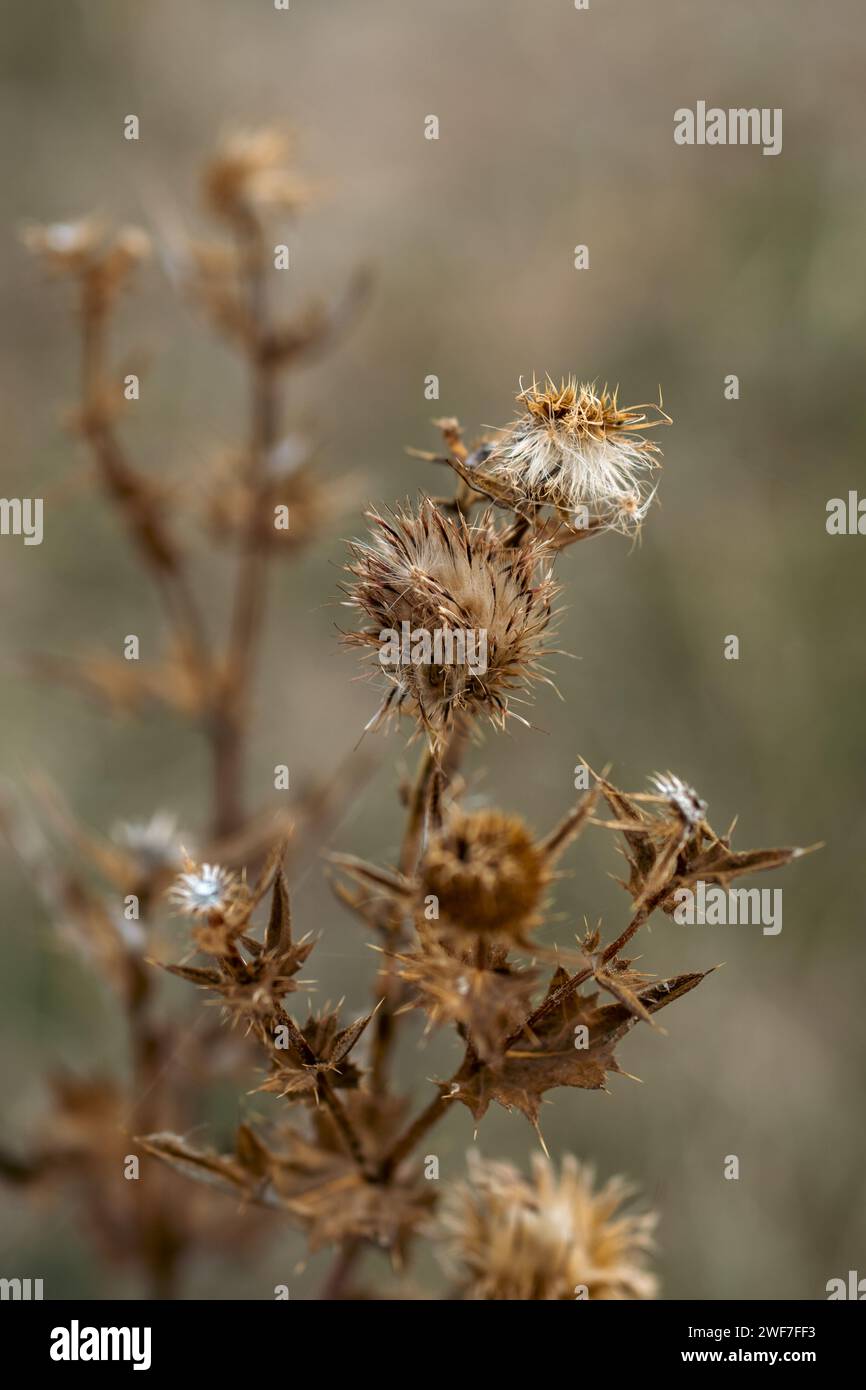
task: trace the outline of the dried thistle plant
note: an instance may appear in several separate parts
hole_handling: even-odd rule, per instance
[[[153,917],[170,908],[188,923],[187,951],[164,969],[196,986],[211,1007],[209,1043],[220,1030],[236,1043],[232,1065],[258,1058],[257,1091],[273,1094],[286,1117],[265,1129],[242,1122],[230,1153],[191,1143],[185,1094],[175,1096],[168,1036],[140,1009],[154,992],[154,971],[105,909],[70,876],[56,879],[54,899],[72,904],[83,935],[123,978],[132,1037],[156,1050],[146,1073],[148,1110],[129,1110],[140,1148],[182,1174],[234,1195],[251,1224],[254,1207],[282,1212],[306,1233],[311,1250],[334,1246],[334,1263],[322,1296],[344,1298],[378,1293],[370,1251],[384,1252],[402,1273],[419,1238],[438,1241],[460,1297],[475,1299],[653,1298],[658,1286],[648,1265],[653,1217],[620,1210],[630,1189],[618,1178],[595,1190],[590,1172],[566,1154],[557,1165],[536,1152],[530,1179],[507,1164],[471,1158],[468,1184],[452,1181],[443,1207],[419,1157],[421,1142],[460,1105],[480,1124],[492,1103],[524,1114],[541,1144],[540,1107],[552,1090],[605,1090],[625,1036],[701,984],[711,969],[656,979],[637,969],[625,949],[655,911],[672,914],[680,891],[787,864],[800,849],[737,851],[709,825],[702,798],[672,773],[655,779],[649,792],[624,793],[602,773],[541,837],[513,812],[467,804],[460,763],[479,729],[501,731],[538,684],[549,684],[563,550],[594,535],[638,532],[651,506],[661,456],[646,432],[671,420],[659,407],[621,408],[614,393],[570,380],[521,390],[513,423],[467,447],[457,420],[439,420],[445,452],[420,454],[453,470],[455,493],[369,514],[373,534],[350,545],[344,601],[357,624],[343,639],[362,653],[383,689],[367,728],[391,723],[422,742],[415,782],[401,791],[407,816],[396,864],[373,864],[346,854],[332,855],[335,894],[374,938],[379,955],[369,1011],[353,1018],[341,1004],[297,1009],[311,982],[302,975],[317,943],[293,922],[289,878],[305,840],[265,814],[246,815],[241,786],[276,502],[291,475],[310,527],[328,510],[303,451],[280,439],[277,384],[284,369],[342,325],[347,305],[280,325],[270,311],[266,216],[299,210],[310,197],[279,136],[265,132],[238,136],[223,147],[204,175],[207,204],[232,238],[225,244],[190,243],[180,260],[185,286],[250,365],[252,433],[227,466],[232,482],[208,508],[209,525],[238,548],[238,578],[226,645],[212,643],[159,491],[130,465],[116,437],[117,397],[104,356],[108,310],[143,249],[144,241],[109,240],[91,223],[27,234],[32,250],[80,287],[85,360],[84,397],[76,423],[165,603],[175,643],[163,671],[142,689],[108,662],[78,664],[74,677],[122,705],[157,698],[197,718],[212,750],[214,816],[198,856],[179,864],[176,840],[162,819],[95,857],[115,888],[138,881]],[[539,945],[535,933],[548,918],[558,862],[590,826],[621,838],[631,915],[613,940],[586,930],[561,952]],[[454,1070],[417,1110],[395,1084],[395,1057],[407,1015],[452,1034],[461,1054]],[[295,809],[302,828],[326,818],[327,795]],[[61,816],[70,846],[94,859],[94,840]],[[40,858],[10,817],[11,837],[35,875]],[[155,1216],[180,1240],[168,1206]]]
[[[371,726],[393,712],[425,740],[415,782],[405,793],[406,825],[398,863],[379,865],[334,853],[337,895],[377,937],[382,963],[373,988],[375,1010],[351,1021],[328,1009],[300,1024],[286,1001],[293,988],[243,1003],[243,991],[232,993],[231,1017],[243,1018],[261,1041],[267,1073],[261,1086],[295,1107],[296,1117],[253,1143],[245,1128],[233,1155],[195,1148],[174,1134],[150,1135],[146,1145],[171,1165],[258,1203],[283,1208],[306,1230],[313,1249],[326,1240],[339,1246],[327,1297],[364,1295],[367,1287],[350,1283],[366,1246],[385,1247],[401,1270],[417,1236],[442,1241],[463,1298],[648,1298],[657,1286],[647,1265],[652,1217],[619,1213],[627,1189],[618,1178],[594,1194],[588,1173],[566,1155],[560,1178],[539,1155],[531,1184],[510,1166],[473,1160],[470,1185],[454,1187],[439,1218],[417,1154],[420,1144],[457,1101],[481,1121],[492,1103],[521,1111],[538,1132],[541,1102],[555,1088],[606,1089],[608,1074],[621,1071],[615,1049],[629,1032],[698,986],[709,971],[683,973],[659,980],[635,969],[623,949],[656,909],[672,913],[677,891],[700,879],[724,885],[740,874],[783,865],[802,852],[794,848],[738,853],[708,825],[704,801],[672,774],[655,779],[651,792],[626,794],[602,775],[553,830],[538,838],[516,814],[464,805],[458,765],[474,729],[488,722],[503,728],[510,694],[533,677],[553,620],[553,559],[565,546],[594,532],[622,530],[623,473],[634,448],[614,437],[635,422],[605,393],[597,406],[608,422],[593,438],[619,455],[584,451],[581,466],[596,470],[574,486],[593,506],[593,526],[574,527],[563,515],[562,496],[525,492],[499,524],[488,504],[493,491],[478,487],[456,421],[441,422],[459,488],[450,502],[423,497],[418,508],[371,514],[373,539],[351,545],[347,605],[364,624],[344,640],[377,657],[386,694]],[[537,945],[532,934],[545,919],[557,860],[589,824],[619,834],[629,867],[630,920],[608,945],[596,930],[580,936],[571,952],[553,952]],[[456,1070],[412,1118],[393,1084],[393,1059],[403,1017],[417,1011],[455,1034],[464,1051]],[[482,673],[462,650],[450,662],[389,645],[395,627],[406,624],[411,644],[425,634],[485,626],[487,663]],[[186,903],[195,941],[213,959],[209,968],[178,968],[213,991],[234,963],[223,955],[229,906],[211,911],[205,944],[192,902]],[[289,911],[282,871],[277,871],[265,939],[242,937],[255,959],[268,952]],[[569,385],[547,394],[566,408],[591,417],[590,399]],[[526,463],[511,461],[516,489]],[[553,966],[545,987],[540,976],[547,960]]]

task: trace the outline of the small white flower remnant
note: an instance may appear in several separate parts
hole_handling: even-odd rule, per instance
[[[87,217],[78,221],[42,225],[30,224],[21,229],[21,238],[28,251],[40,257],[49,271],[60,274],[105,274],[114,282],[119,282],[142,261],[148,258],[151,248],[150,237],[141,229],[134,226],[124,226],[111,236],[107,236],[106,228],[97,217]]]
[[[56,223],[47,225],[29,224],[22,229],[21,238],[28,251],[41,257],[50,269],[61,272],[72,272],[82,269],[100,245],[104,236],[103,224],[95,218],[88,217],[77,221]]]
[[[660,451],[642,432],[671,421],[659,406],[619,407],[616,393],[569,378],[557,386],[549,378],[542,388],[535,383],[516,398],[524,412],[506,429],[483,465],[484,476],[501,487],[508,487],[532,504],[553,506],[565,513],[574,514],[585,508],[590,520],[603,521],[612,529],[634,531],[641,523],[654,497],[651,475],[661,466],[656,457]],[[656,418],[645,412],[656,410]]]
[[[669,772],[665,774],[657,774],[650,779],[652,785],[660,797],[669,802],[678,813],[686,825],[695,828],[705,820],[708,808],[707,803],[700,798],[696,791],[674,774]]]
[[[299,472],[312,458],[312,449],[309,441],[298,432],[286,436],[280,441],[265,455],[265,466],[268,477],[278,482],[291,477]]]
[[[235,876],[228,870],[218,865],[206,863],[200,866],[194,866],[180,875],[176,884],[170,891],[169,896],[182,913],[196,917],[224,910],[229,902]]]
[[[112,830],[112,837],[116,844],[127,850],[145,871],[154,872],[180,869],[184,862],[184,854],[181,848],[183,837],[178,830],[176,817],[168,812],[161,811],[153,814],[149,821],[135,822],[118,822]]]

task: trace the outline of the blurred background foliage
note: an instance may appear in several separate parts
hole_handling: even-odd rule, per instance
[[[784,887],[784,930],[679,927],[663,918],[644,937],[642,967],[662,973],[726,964],[666,1020],[667,1038],[639,1027],[622,1048],[622,1063],[645,1084],[615,1078],[611,1095],[558,1092],[543,1116],[547,1143],[631,1176],[661,1212],[660,1267],[665,1297],[823,1298],[826,1279],[863,1266],[865,1229],[864,1050],[864,538],[826,535],[825,502],[864,484],[863,320],[866,213],[862,167],[866,19],[859,2],[623,0],[576,12],[568,0],[296,1],[282,14],[266,0],[88,0],[5,7],[0,131],[6,148],[3,267],[4,495],[47,497],[44,545],[2,540],[2,772],[16,782],[43,768],[95,828],[172,807],[191,829],[205,824],[209,789],[203,747],[179,719],[110,722],[70,692],[23,677],[20,658],[39,650],[59,656],[141,635],[143,659],[160,644],[160,614],[111,515],[80,480],[83,459],[61,427],[76,390],[76,339],[63,286],[46,285],[15,239],[22,220],[62,220],[92,211],[149,228],[202,231],[197,171],[219,134],[232,126],[285,121],[302,131],[302,164],[324,187],[322,202],[288,233],[293,268],[281,283],[287,302],[337,290],[358,263],[374,266],[377,287],[364,317],[330,360],[292,377],[289,423],[316,433],[325,475],[357,474],[359,499],[385,503],[444,485],[441,471],[404,457],[405,444],[436,448],[430,415],[458,414],[469,433],[509,419],[518,379],[549,372],[619,383],[625,403],[664,396],[666,468],[640,549],[612,536],[565,553],[559,565],[567,605],[556,675],[564,702],[542,690],[531,729],[485,740],[468,762],[470,789],[548,829],[570,802],[579,754],[630,789],[669,766],[699,789],[719,830],[738,813],[741,846],[827,841],[825,849],[761,886]],[[343,538],[361,534],[360,500],[293,565],[275,565],[249,793],[255,803],[272,797],[273,764],[288,762],[295,786],[340,766],[376,703],[335,636]],[[44,1076],[55,1068],[119,1067],[117,1017],[100,984],[57,948],[34,890],[4,858],[0,1028],[5,1142],[25,1141],[46,1102]],[[178,299],[156,260],[117,316],[115,348],[148,356],[141,401],[123,422],[132,455],[155,476],[192,483],[243,430],[244,384],[238,364]],[[2,1273],[45,1277],[49,1296],[138,1293],[95,1259],[70,1209],[57,1219],[2,1191]],[[325,935],[315,960],[320,994],[362,1011],[373,969],[360,927],[334,903],[315,859],[295,879],[296,921]],[[584,918],[618,932],[627,911],[611,837],[590,830],[568,855],[545,940],[569,942]],[[379,768],[360,797],[348,798],[331,846],[389,862],[399,839],[394,769],[414,759],[394,735],[369,737]],[[324,1264],[295,1276],[302,1242],[286,1227],[265,1254],[189,1269],[187,1294],[265,1298],[279,1280],[303,1297]],[[676,147],[672,112],[696,103],[784,108],[784,149]],[[495,1109],[479,1131],[482,1152],[526,1163],[536,1139],[521,1117]],[[462,1172],[473,1123],[461,1108],[431,1140],[446,1184]],[[447,1073],[455,1046],[444,1035],[402,1055],[407,1082]],[[220,561],[209,542],[189,533],[217,618],[221,600]],[[229,1087],[215,1113],[216,1136],[256,1106]],[[121,138],[126,113],[141,118],[139,143]],[[725,1155],[740,1156],[740,1182],[723,1180]],[[726,634],[740,636],[740,661],[722,659]],[[590,270],[573,270],[575,244],[590,247]],[[439,404],[423,399],[427,374],[440,376]],[[740,400],[723,399],[726,374],[740,376]],[[426,114],[440,118],[439,141],[422,138]],[[196,1010],[186,990],[168,988],[174,1007]]]

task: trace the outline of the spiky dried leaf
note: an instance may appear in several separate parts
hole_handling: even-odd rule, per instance
[[[355,1088],[359,1082],[362,1072],[347,1058],[362,1036],[373,1015],[368,1014],[341,1030],[337,1011],[325,1011],[312,1015],[300,1029],[285,1015],[279,1020],[288,1028],[292,1048],[278,1050],[271,1039],[271,1072],[258,1089],[285,1097],[318,1101],[322,1077],[327,1077],[331,1086],[340,1089]]]
[[[537,1127],[541,1100],[545,1092],[560,1086],[597,1090],[605,1088],[607,1073],[621,1071],[615,1056],[615,1047],[637,1020],[633,1008],[624,1003],[599,1005],[599,995],[574,992],[539,1021],[531,1035],[523,1037],[510,1046],[500,1065],[480,1067],[453,1095],[471,1110],[476,1120],[481,1120],[493,1100],[508,1109],[517,1108]],[[637,991],[637,1000],[650,1016],[694,988],[709,972],[682,974]],[[551,999],[569,983],[568,973],[560,967],[552,977],[546,998]],[[580,1045],[585,1038],[575,1032],[581,1025],[586,1028],[586,1047]]]

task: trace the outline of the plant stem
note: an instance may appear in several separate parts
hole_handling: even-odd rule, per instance
[[[339,1249],[319,1296],[321,1300],[342,1300],[346,1295],[346,1283],[361,1252],[362,1244],[359,1239],[350,1239],[345,1241]]]
[[[457,1087],[472,1077],[480,1069],[481,1063],[471,1044],[467,1043],[465,1054],[461,1065],[450,1080],[439,1085],[438,1093],[410,1124],[385,1155],[380,1166],[380,1179],[387,1182],[398,1166],[411,1152],[415,1146],[445,1113]]]
[[[81,419],[83,433],[93,454],[104,491],[123,518],[145,568],[155,582],[180,646],[203,685],[207,684],[210,662],[204,623],[181,558],[168,535],[158,505],[127,460],[111,425],[106,406],[106,380],[105,365],[107,322],[106,307],[86,276],[82,283]]]
[[[252,218],[237,228],[238,251],[244,270],[248,318],[252,331],[249,345],[250,413],[246,483],[249,512],[243,537],[224,665],[225,684],[212,737],[215,799],[214,834],[220,838],[235,832],[243,822],[244,746],[248,724],[250,696],[266,606],[268,551],[263,531],[262,506],[266,492],[268,455],[276,442],[279,428],[279,405],[275,370],[264,349],[271,328],[267,288],[267,250],[261,225]]]

